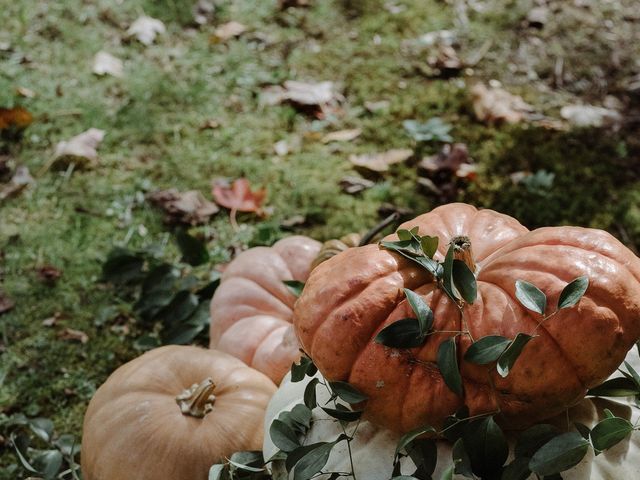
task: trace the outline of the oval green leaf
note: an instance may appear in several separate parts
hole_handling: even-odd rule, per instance
[[[352,422],[358,420],[361,416],[363,412],[359,410],[354,411],[344,408],[346,407],[333,409],[331,408],[321,407],[323,411],[332,417],[341,421]],[[339,408],[342,405],[338,405]]]
[[[275,419],[270,426],[269,433],[274,445],[284,452],[289,452],[300,446],[299,441],[295,432],[288,424],[279,419]]]
[[[523,333],[518,333],[514,339],[510,343],[498,359],[496,367],[498,372],[501,377],[506,377],[522,352],[523,349],[526,345],[533,337]]]
[[[544,445],[534,454],[529,463],[530,470],[536,474],[544,476],[556,474],[573,467],[579,463],[586,454],[589,448],[590,443],[577,432],[569,432],[555,437]]]
[[[591,389],[587,393],[588,395],[604,397],[617,397],[634,396],[640,394],[640,389],[633,379],[625,377],[620,377],[612,379],[606,381],[600,385]]]
[[[418,320],[420,329],[420,334],[423,336],[427,334],[431,329],[433,324],[433,313],[431,309],[420,295],[410,290],[405,288],[404,292],[408,302],[416,316]]]
[[[561,293],[558,302],[558,309],[568,308],[573,306],[578,303],[587,290],[589,284],[589,280],[587,276],[582,276],[575,279],[565,286],[565,287]]]
[[[475,276],[464,261],[456,259],[453,259],[452,272],[453,283],[457,291],[466,303],[473,304],[477,296],[477,284]]]
[[[469,423],[465,426],[462,438],[467,453],[470,459],[473,472],[483,477],[494,478],[501,468],[504,463],[507,459],[509,450],[507,441],[504,434],[493,418],[493,416],[489,416]]]
[[[602,451],[611,447],[623,440],[633,431],[634,427],[628,420],[618,417],[610,417],[601,421],[591,430],[590,435],[594,450]]]
[[[440,344],[437,355],[437,363],[446,385],[455,393],[460,396],[463,394],[462,379],[458,366],[455,337],[451,337]]]
[[[298,297],[301,295],[305,285],[305,283],[300,281],[294,280],[285,280],[283,282],[288,289],[294,296]]]
[[[481,365],[485,365],[497,360],[511,342],[511,340],[505,337],[496,335],[489,335],[481,338],[477,340],[469,347],[465,353],[464,358],[468,362]]]
[[[347,382],[339,381],[329,382],[329,386],[334,393],[343,400],[351,404],[356,404],[364,401],[368,399],[367,395],[364,394]]]
[[[423,426],[410,431],[403,435],[398,442],[395,453],[396,458],[400,452],[415,439],[425,434],[432,433],[436,433],[436,429],[431,426]]]
[[[422,331],[419,320],[415,318],[403,318],[387,326],[378,333],[375,338],[375,342],[393,348],[413,348],[421,346],[424,342],[426,337],[421,333]]]
[[[547,302],[546,295],[533,284],[522,280],[516,280],[516,284],[515,295],[519,302],[526,308],[540,314],[544,314]]]

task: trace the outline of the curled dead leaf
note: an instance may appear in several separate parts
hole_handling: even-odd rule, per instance
[[[476,167],[469,155],[467,146],[461,143],[457,143],[452,145],[448,144],[444,146],[438,154],[423,158],[418,165],[418,182],[423,188],[439,197],[439,201],[446,202],[455,200],[460,189],[464,187],[467,183],[475,180],[477,173]]]
[[[618,110],[590,105],[567,105],[561,108],[560,114],[562,118],[568,121],[571,126],[578,127],[601,127],[618,125],[622,121],[622,117]]]
[[[8,198],[15,196],[28,186],[36,182],[31,175],[28,168],[25,166],[18,166],[16,169],[10,181],[0,188],[0,202]]]
[[[236,21],[232,21],[225,23],[216,28],[211,38],[211,43],[221,43],[241,35],[247,30],[246,26]]]
[[[1,315],[9,311],[14,308],[15,304],[15,302],[10,298],[0,289],[0,315]]]
[[[345,176],[340,180],[339,185],[344,192],[348,194],[355,194],[365,190],[374,186],[376,184],[372,181],[361,177],[353,176]]]
[[[143,15],[133,22],[127,31],[127,36],[134,37],[143,44],[148,46],[153,43],[157,35],[165,33],[166,28],[162,21],[148,16]]]
[[[85,345],[89,340],[89,336],[85,332],[67,327],[63,330],[58,333],[57,337],[62,340],[77,341]]]
[[[37,268],[36,273],[40,281],[49,285],[52,285],[56,283],[62,275],[62,271],[55,267],[51,265],[44,265]]]
[[[257,212],[261,208],[266,196],[266,189],[259,189],[252,192],[250,182],[245,178],[240,178],[233,181],[231,185],[217,180],[212,186],[212,194],[215,201],[219,205],[229,209],[244,212]]]
[[[500,87],[493,87],[487,88],[483,83],[478,83],[472,87],[471,92],[474,111],[477,118],[481,121],[490,124],[504,122],[513,124],[518,123],[527,117],[533,111],[533,107],[525,102],[520,96],[513,95]]]
[[[54,168],[62,169],[67,168],[70,164],[74,164],[78,168],[87,168],[93,166],[97,161],[98,157],[97,152],[97,148],[104,138],[105,132],[101,129],[91,128],[90,129],[66,141],[59,142],[56,146],[54,156],[51,165]]]
[[[95,55],[93,65],[93,73],[100,76],[107,75],[115,76],[120,78],[124,76],[124,68],[122,60],[121,60],[107,52],[101,51]]]
[[[359,137],[362,133],[361,129],[355,128],[357,129],[350,129],[342,130],[331,132],[325,135],[322,139],[322,143],[339,142],[346,142],[351,141]]]
[[[370,171],[381,173],[387,172],[391,165],[398,164],[404,162],[413,155],[413,150],[409,149],[393,149],[385,152],[379,153],[356,155],[352,155],[348,158],[352,165]]]
[[[0,108],[0,131],[12,129],[19,130],[23,130],[33,122],[33,116],[29,111],[22,107],[18,106],[13,108]]]
[[[276,105],[288,102],[299,109],[304,111],[319,112],[325,112],[332,109],[337,109],[339,103],[343,98],[336,90],[335,84],[330,81],[312,83],[288,80],[281,86],[270,86],[262,90],[260,97],[260,102],[264,105]]]
[[[209,221],[210,217],[217,213],[220,210],[216,204],[207,200],[199,191],[195,190],[180,192],[176,189],[170,189],[155,192],[148,195],[147,198],[150,202],[159,207],[165,212],[165,222],[169,224],[181,224],[198,225],[203,224]]]

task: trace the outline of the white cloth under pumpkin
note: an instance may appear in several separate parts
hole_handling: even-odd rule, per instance
[[[629,437],[596,457],[592,448],[578,465],[562,473],[563,480],[625,480],[640,479],[640,432],[634,431]],[[375,426],[362,420],[351,446],[354,468],[357,479],[376,480],[387,480],[391,477],[394,452],[399,439],[398,434]],[[569,410],[569,421],[582,423],[591,428],[605,417],[604,410],[608,408],[617,416],[625,418],[635,425],[640,421],[640,411],[631,398],[606,399],[602,398],[586,398]],[[304,390],[311,378],[306,376],[303,381],[292,383],[289,373],[283,380],[279,389],[269,403],[265,418],[265,435],[263,450],[265,459],[271,458],[278,450],[269,436],[269,429],[273,420],[282,412],[289,411],[297,404],[302,403]],[[305,438],[305,444],[332,441],[343,432],[338,422],[317,407],[313,412],[313,423]],[[342,441],[335,446],[323,471],[334,472],[351,472],[346,442]],[[433,478],[438,478],[451,463],[451,444],[446,441],[438,441],[438,459]],[[627,355],[626,359],[636,370],[640,372],[640,357],[634,347]],[[317,386],[317,404],[322,405],[330,399],[326,389]],[[403,464],[403,473],[410,475],[415,469],[409,458]],[[566,424],[566,415],[548,423]],[[329,475],[313,477],[320,480],[327,479]],[[612,377],[622,376],[619,372],[615,372]],[[508,462],[513,458],[511,453]]]

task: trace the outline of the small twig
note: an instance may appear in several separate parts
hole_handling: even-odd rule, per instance
[[[236,219],[237,211],[237,209],[233,208],[230,212],[230,222],[234,231],[237,232],[239,231],[239,226]]]
[[[394,212],[371,229],[363,236],[358,246],[363,246],[369,244],[374,237],[388,226],[396,221],[400,218],[400,214],[398,212]]]

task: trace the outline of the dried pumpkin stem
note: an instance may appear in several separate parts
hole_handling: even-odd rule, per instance
[[[372,228],[363,236],[358,245],[359,246],[364,246],[370,243],[377,234],[393,223],[399,221],[400,215],[398,212],[394,212]]]
[[[471,271],[475,273],[476,267],[475,261],[473,257],[473,253],[470,238],[467,236],[456,236],[451,239],[450,243],[454,248],[454,258],[462,261],[468,266]]]
[[[215,401],[215,396],[213,392],[216,386],[210,377],[204,380],[200,383],[194,383],[191,387],[186,389],[176,397],[176,401],[180,408],[181,412],[185,415],[192,416],[198,418],[202,418],[213,409],[213,405]]]

